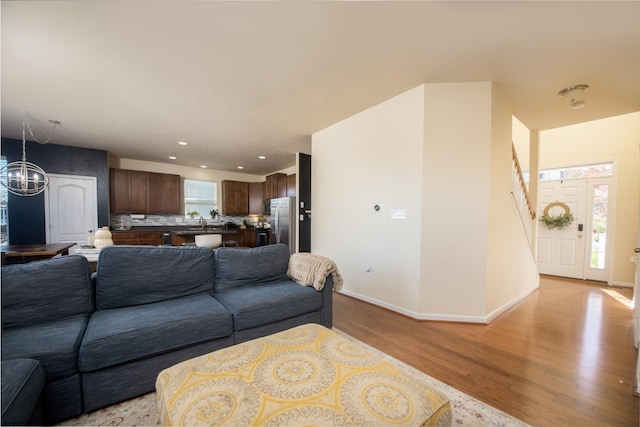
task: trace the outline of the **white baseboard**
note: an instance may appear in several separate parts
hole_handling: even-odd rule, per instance
[[[514,298],[492,312],[487,316],[487,324],[493,321],[499,316],[521,302],[534,292],[539,289],[539,284],[535,285],[518,296]]]
[[[612,281],[614,282],[611,282],[610,286],[615,286],[633,288],[634,286],[634,284],[632,283],[616,281]]]
[[[500,315],[508,310],[523,300],[533,292],[539,288],[535,286],[519,296],[513,299],[486,316],[475,316],[455,315],[441,314],[419,313],[382,301],[362,295],[343,289],[339,292],[346,295],[384,308],[407,316],[417,320],[428,320],[467,323],[473,323],[488,324]]]

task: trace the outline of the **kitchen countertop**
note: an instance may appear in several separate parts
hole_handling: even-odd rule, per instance
[[[129,229],[112,229],[111,231],[116,233],[121,232],[143,232],[147,231],[152,232],[154,231],[174,233],[180,235],[203,234],[229,234],[236,233],[239,231],[266,231],[271,229],[248,227],[246,229],[236,228],[224,228],[224,226],[215,226],[213,227],[209,226],[204,229],[201,229],[196,226],[185,226],[167,225],[165,226],[133,226]]]
[[[197,230],[193,229],[174,231],[170,232],[179,235],[188,235],[211,234],[237,234],[238,229],[226,230],[228,229],[218,229],[211,228],[207,229],[203,229]]]

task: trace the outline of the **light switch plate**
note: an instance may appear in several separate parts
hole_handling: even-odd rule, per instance
[[[393,209],[391,212],[391,218],[394,219],[399,219],[403,220],[407,218],[407,214],[406,209]]]

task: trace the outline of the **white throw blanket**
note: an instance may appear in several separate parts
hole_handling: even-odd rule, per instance
[[[332,260],[322,256],[309,253],[296,253],[290,256],[287,274],[291,279],[304,286],[312,286],[319,291],[323,289],[327,276],[331,274],[333,281],[333,289],[339,291],[342,287],[343,281],[336,265]]]

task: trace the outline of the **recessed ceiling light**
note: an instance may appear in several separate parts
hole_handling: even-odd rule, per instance
[[[177,158],[176,156],[169,156],[169,159],[174,160],[178,159]]]
[[[202,165],[199,167],[204,168],[206,169],[208,167],[206,165]]]
[[[183,146],[187,146],[188,144],[187,142],[183,141],[178,141],[178,144]]]
[[[261,155],[257,157],[261,160],[265,160],[267,157],[263,155]]]
[[[237,166],[237,169],[244,169],[244,166]]]

